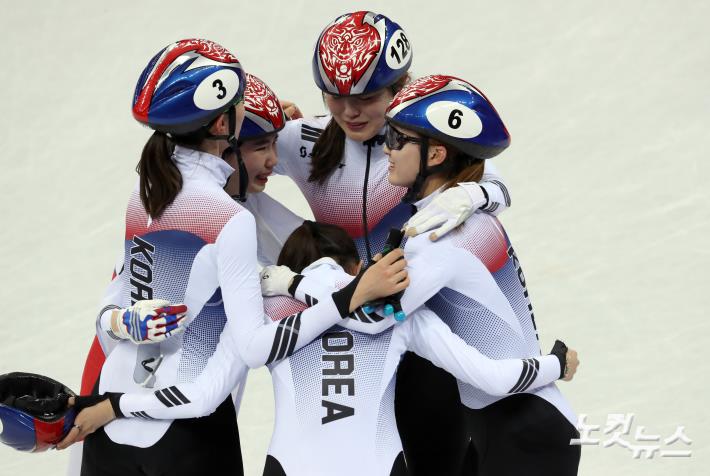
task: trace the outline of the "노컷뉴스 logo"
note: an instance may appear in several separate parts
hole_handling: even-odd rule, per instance
[[[624,414],[608,414],[605,426],[587,423],[587,414],[580,414],[577,425],[581,437],[570,440],[570,445],[592,445],[607,448],[613,446],[618,446],[630,451],[633,459],[638,459],[642,456],[646,459],[653,459],[657,454],[661,457],[681,457],[686,458],[691,456],[691,450],[687,448],[692,444],[692,440],[685,434],[685,426],[678,425],[671,435],[665,438],[658,434],[653,433],[644,426],[638,424],[632,434],[633,421],[636,416],[632,413]],[[595,438],[594,432],[599,432],[599,438]],[[608,437],[603,442],[601,436]]]

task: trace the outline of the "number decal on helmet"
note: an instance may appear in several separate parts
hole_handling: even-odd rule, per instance
[[[449,116],[448,123],[449,127],[453,129],[458,129],[461,125],[461,117],[464,113],[459,109],[453,109],[450,114]]]
[[[425,114],[427,119],[433,127],[446,134],[459,139],[469,139],[478,136],[481,132],[483,128],[482,122],[476,112],[468,108],[457,102],[449,101],[437,101],[429,106],[426,110]]]
[[[392,69],[401,69],[408,61],[412,51],[411,46],[403,30],[398,29],[390,38],[386,51],[386,61],[388,66]]]
[[[193,97],[194,103],[197,107],[203,110],[214,110],[219,108],[230,102],[238,92],[240,80],[236,71],[231,69],[222,69],[206,77],[196,89]]]
[[[213,82],[213,87],[219,88],[218,89],[219,93],[216,95],[217,99],[223,99],[226,95],[227,92],[223,85],[222,81],[219,79],[215,79]]]

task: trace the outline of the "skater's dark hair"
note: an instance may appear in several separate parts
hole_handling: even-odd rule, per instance
[[[285,242],[278,258],[277,264],[287,266],[296,273],[300,273],[305,268],[316,260],[325,257],[331,257],[348,272],[352,271],[360,262],[360,258],[354,243],[345,230],[335,225],[314,222],[306,220],[302,225],[295,229]]]
[[[169,137],[163,132],[155,131],[144,146],[136,171],[139,175],[139,189],[141,201],[147,213],[154,219],[159,218],[167,206],[171,204],[181,189],[183,184],[182,177],[172,158],[175,145],[197,149],[209,135],[208,127],[204,127],[199,130],[189,134]]]
[[[308,180],[310,182],[316,182],[321,186],[338,166],[342,162],[345,146],[345,142],[346,136],[344,131],[331,117],[331,119],[315,143],[312,152],[312,158],[310,174]],[[406,73],[388,88],[394,97],[410,80],[410,74]]]

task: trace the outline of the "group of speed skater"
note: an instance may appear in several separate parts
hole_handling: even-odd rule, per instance
[[[275,403],[274,428],[263,471],[264,476],[365,475],[576,475],[581,451],[569,441],[578,436],[575,414],[554,381],[571,380],[579,363],[576,352],[557,340],[549,354],[542,355],[532,306],[519,259],[497,216],[511,205],[508,187],[490,161],[510,145],[510,135],[498,112],[482,91],[466,80],[443,74],[411,78],[412,45],[401,26],[382,14],[360,11],[339,16],[321,31],[313,51],[312,72],[329,114],[305,118],[294,102],[282,102],[262,80],[247,72],[232,51],[205,39],[185,39],[168,45],[150,60],[138,79],[132,106],[133,117],[153,131],[144,148],[137,169],[139,179],[126,207],[124,248],[100,307],[95,341],[87,361],[80,396],[66,399],[77,413],[60,450],[82,440],[80,475],[242,475],[243,471],[237,416],[248,370],[266,365],[272,375]],[[316,220],[305,220],[263,192],[271,174],[290,176],[304,195]]]

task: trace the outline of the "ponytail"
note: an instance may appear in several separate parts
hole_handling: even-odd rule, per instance
[[[182,177],[177,167],[171,158],[175,145],[165,133],[156,131],[149,139],[143,149],[140,160],[136,168],[139,175],[139,187],[141,201],[147,213],[154,218],[158,218],[167,206],[171,204],[181,189],[182,185]]]
[[[344,153],[346,136],[344,130],[331,118],[323,132],[316,141],[312,150],[312,155],[311,170],[308,179],[309,182],[316,182],[320,185],[322,185],[342,161]]]
[[[163,132],[155,131],[149,139],[144,147],[136,170],[139,175],[139,185],[141,201],[146,211],[152,218],[157,219],[172,202],[180,191],[183,183],[181,173],[172,159],[173,152],[176,145],[194,149],[198,149],[205,139],[209,138],[209,128],[214,120],[210,124],[188,134],[169,137]]]

